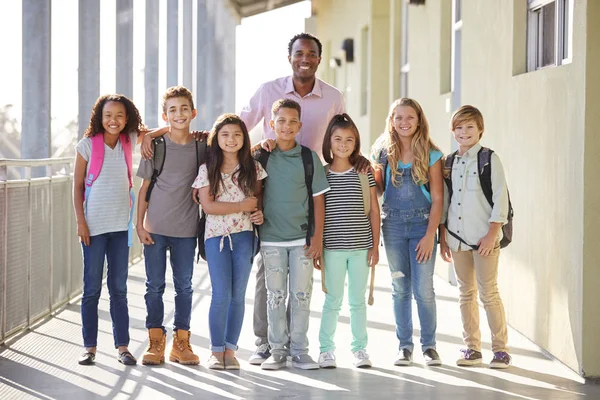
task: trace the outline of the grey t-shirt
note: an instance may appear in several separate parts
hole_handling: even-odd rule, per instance
[[[199,217],[199,207],[191,200],[192,185],[198,171],[195,140],[183,145],[172,142],[166,134],[165,137],[166,148],[164,165],[151,194],[144,224],[146,230],[151,233],[174,237],[187,238],[196,236],[197,225]],[[137,176],[145,180],[151,180],[154,168],[154,164],[152,160],[141,160]]]

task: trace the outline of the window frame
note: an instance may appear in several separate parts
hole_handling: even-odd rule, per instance
[[[528,0],[527,9],[527,72],[531,72],[547,68],[568,64],[572,62],[573,8],[574,0]],[[554,44],[553,48],[554,52],[553,62],[547,65],[543,65],[544,52],[543,53],[544,41],[543,18],[544,7],[554,4]]]

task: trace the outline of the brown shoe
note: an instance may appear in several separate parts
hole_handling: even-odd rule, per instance
[[[158,365],[164,363],[164,355],[166,343],[166,335],[161,328],[152,328],[148,330],[149,334],[149,345],[147,350],[143,356],[142,361],[142,365]]]
[[[240,369],[240,365],[238,361],[235,356],[231,355],[225,355],[224,359],[225,369],[228,370],[238,370]]]
[[[221,370],[225,369],[223,357],[222,352],[220,355],[212,354],[209,359],[208,362],[208,368],[214,370]]]
[[[199,357],[193,353],[190,343],[190,331],[179,329],[174,331],[173,346],[171,351],[169,360],[172,362],[177,362],[181,364],[188,365],[195,365],[199,364]]]

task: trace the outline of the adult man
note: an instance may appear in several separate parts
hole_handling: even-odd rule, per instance
[[[302,127],[296,137],[297,142],[308,147],[321,156],[322,141],[327,125],[334,115],[345,112],[345,108],[343,96],[339,90],[316,77],[316,72],[321,61],[322,46],[318,38],[308,33],[302,33],[294,36],[288,44],[288,59],[293,71],[292,75],[280,78],[263,84],[259,88],[239,114],[250,130],[263,120],[264,135],[260,145],[269,151],[275,148],[275,131],[268,125],[271,118],[271,107],[275,101],[284,98],[292,99],[299,103],[303,109],[301,119]],[[261,257],[257,257],[258,270],[256,276],[256,284],[253,325],[257,348],[249,360],[250,364],[259,365],[270,356],[270,349],[267,337],[268,324],[267,319],[267,295],[264,272],[264,263]]]

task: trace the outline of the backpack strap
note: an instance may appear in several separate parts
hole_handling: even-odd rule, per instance
[[[494,205],[493,200],[493,192],[491,178],[491,156],[494,151],[486,147],[482,147],[478,152],[477,156],[478,162],[478,174],[481,186],[483,193],[491,207],[493,208]]]
[[[166,144],[165,140],[163,136],[153,139],[153,162],[154,168],[153,172],[147,192],[146,191],[145,201],[148,203],[153,189],[156,183],[158,177],[162,172],[166,156]]]
[[[104,144],[103,133],[98,133],[90,138],[92,147],[91,150],[91,154],[89,164],[87,177],[85,181],[84,200],[88,197],[93,183],[98,177],[101,171],[104,159],[104,155],[105,151]]]
[[[358,173],[359,178],[361,186],[362,193],[364,206],[364,211],[367,216],[370,214],[371,202],[371,195],[368,174],[362,174]]]
[[[388,154],[387,149],[384,147],[380,150],[378,158],[378,163],[383,166],[382,174],[383,192],[385,192],[386,186],[387,169],[388,165]]]
[[[135,195],[133,188],[132,165],[132,156],[133,150],[131,140],[128,134],[121,133],[119,137],[120,142],[123,150],[128,172],[129,186],[130,208],[129,218],[128,225],[128,245],[130,248],[133,244],[133,219],[134,215]]]
[[[305,175],[305,183],[307,188],[308,196],[308,203],[309,209],[308,224],[306,240],[306,245],[310,247],[310,241],[314,227],[314,201],[313,196],[312,185],[314,173],[314,165],[313,161],[312,152],[308,147],[301,146],[301,155],[303,163]]]
[[[266,172],[266,168],[269,157],[271,153],[261,147],[256,151],[254,152],[253,157],[255,160],[259,162]]]
[[[197,166],[197,170],[198,170],[200,166],[206,162],[207,149],[207,145],[206,141],[196,141],[196,148]]]

